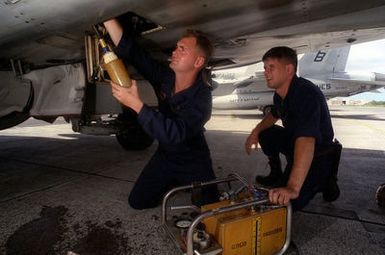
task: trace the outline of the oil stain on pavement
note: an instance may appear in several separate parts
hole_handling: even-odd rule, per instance
[[[71,217],[68,213],[68,209],[63,206],[53,207],[44,206],[41,211],[40,217],[29,222],[23,225],[12,234],[8,239],[6,245],[6,255],[44,255],[63,254],[63,250],[70,251],[74,254],[89,255],[99,255],[130,254],[131,247],[128,247],[127,237],[121,229],[121,223],[118,218],[115,222],[111,221],[104,222],[104,225],[98,225],[89,221],[86,224],[86,231],[80,231],[80,223],[75,224],[71,232],[67,225],[66,217]],[[71,241],[71,244],[63,245],[69,232],[75,233],[75,240]]]
[[[108,221],[104,224],[106,226],[99,226],[91,222],[86,222],[87,228],[87,234],[83,237],[78,240],[76,245],[71,249],[75,254],[88,255],[105,255],[109,254],[113,255],[124,254],[129,254],[129,248],[127,248],[127,237],[122,233],[118,233],[121,228],[121,223],[118,219],[116,222]]]
[[[54,254],[54,245],[62,240],[63,234],[66,230],[64,216],[67,213],[68,209],[63,206],[53,207],[43,207],[39,216],[41,217],[23,225],[10,236],[7,241],[6,246],[7,255],[22,255],[27,254],[31,255]]]

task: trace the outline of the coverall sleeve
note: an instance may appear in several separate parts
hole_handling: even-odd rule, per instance
[[[118,45],[115,50],[116,54],[134,66],[150,83],[158,92],[161,83],[162,84],[169,71],[168,69],[157,61],[152,58],[146,51],[137,44],[130,34],[124,31],[121,39]]]
[[[175,116],[171,117],[165,116],[162,112],[156,111],[146,106],[143,107],[139,113],[138,120],[148,134],[152,135],[156,139],[162,144],[173,145],[181,143],[193,137],[203,130],[205,123],[209,120],[211,113],[211,95],[206,95],[202,98],[203,95],[197,95],[197,97],[193,99],[191,98],[177,107]]]

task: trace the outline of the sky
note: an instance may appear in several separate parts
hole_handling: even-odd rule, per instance
[[[351,72],[376,72],[385,74],[385,39],[380,40],[359,44],[353,45],[351,48],[346,68],[346,71]],[[359,99],[381,101],[385,101],[385,89],[383,88],[378,90],[382,93],[367,92],[359,94],[349,97],[349,99]]]

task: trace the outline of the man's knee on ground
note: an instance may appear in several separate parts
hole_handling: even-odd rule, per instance
[[[294,212],[298,211],[302,209],[308,204],[309,204],[309,203],[312,198],[302,199],[304,198],[299,198],[291,201],[292,209]]]
[[[308,183],[304,183],[304,185],[301,189],[299,196],[296,199],[292,200],[291,201],[293,211],[297,211],[302,209],[310,203],[310,202],[320,190],[320,188],[318,184],[313,182],[306,182]]]
[[[140,198],[140,196],[136,196],[131,193],[128,198],[128,202],[131,208],[139,210],[153,208],[157,206],[158,206],[159,203],[152,201],[147,200],[143,198]]]

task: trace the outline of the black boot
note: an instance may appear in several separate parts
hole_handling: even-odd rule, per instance
[[[275,156],[273,157],[269,157],[269,163],[271,170],[270,174],[266,176],[257,176],[256,178],[256,182],[264,186],[275,187],[277,187],[281,185],[281,181],[283,176],[281,164],[279,156]]]
[[[332,169],[331,174],[323,190],[323,199],[328,202],[332,202],[336,200],[337,200],[340,195],[340,190],[338,186],[337,181],[338,170],[341,154],[342,149],[342,145],[341,145],[336,138],[331,147],[332,147],[331,156],[332,165]]]
[[[337,179],[335,178],[331,178],[333,179],[330,179],[322,193],[323,195],[323,199],[328,202],[332,202],[338,199],[338,198],[340,194],[340,190],[337,183]]]

